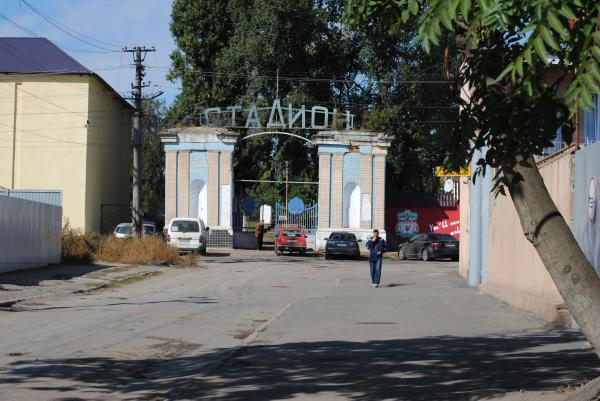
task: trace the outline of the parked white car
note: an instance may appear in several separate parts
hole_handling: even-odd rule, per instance
[[[115,228],[113,232],[113,237],[118,238],[131,238],[134,236],[135,230],[133,223],[119,223]],[[156,226],[154,222],[143,222],[143,236],[152,236],[156,234]]]
[[[125,238],[133,238],[134,228],[132,223],[119,223],[115,228],[113,232],[113,237],[122,239]]]
[[[207,241],[209,228],[206,227],[202,219],[192,218],[173,218],[169,223],[166,237],[167,243],[183,252],[198,252],[204,256],[206,253]]]

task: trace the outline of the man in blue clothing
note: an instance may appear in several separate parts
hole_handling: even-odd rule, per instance
[[[380,282],[383,254],[386,249],[386,244],[384,239],[379,236],[379,232],[376,228],[373,232],[373,236],[369,239],[366,245],[367,249],[370,251],[368,260],[369,260],[370,269],[373,287],[378,287]]]

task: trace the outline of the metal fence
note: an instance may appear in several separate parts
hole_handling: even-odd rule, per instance
[[[25,189],[10,189],[0,188],[0,195],[6,196],[14,198],[23,199],[37,202],[54,206],[62,206],[62,190],[47,190]]]
[[[318,205],[316,204],[306,209],[301,214],[290,214],[284,205],[277,203],[275,207],[275,220],[274,222],[276,230],[281,225],[291,227],[303,227],[305,230],[318,228]]]

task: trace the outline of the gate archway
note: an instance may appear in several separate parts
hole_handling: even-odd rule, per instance
[[[316,232],[315,249],[324,247],[323,238],[328,237],[332,231],[343,230],[354,232],[359,238],[366,239],[374,228],[378,228],[384,238],[385,176],[385,158],[392,139],[380,132],[348,131],[320,131],[310,139],[302,138],[318,147],[319,178],[317,203],[309,208],[312,217],[303,217],[307,228]],[[168,129],[161,138],[166,154],[165,187],[165,218],[167,222],[173,217],[195,216],[206,217],[205,222],[210,228],[209,246],[220,246],[231,247],[233,242],[235,207],[234,199],[235,187],[232,165],[232,155],[240,134],[225,128],[203,126]],[[286,205],[276,204],[275,209],[275,224],[279,224],[278,217],[282,212],[289,216]],[[263,135],[297,135],[290,133],[275,131],[251,133],[247,138]]]

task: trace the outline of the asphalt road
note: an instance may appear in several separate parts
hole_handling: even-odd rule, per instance
[[[281,399],[360,400],[455,400],[486,399],[554,389],[598,376],[599,361],[575,331],[548,328],[542,320],[520,313],[466,285],[458,275],[456,262],[384,261],[382,287],[371,288],[366,261],[328,260],[318,257],[276,256],[269,252],[213,250],[193,268],[166,268],[163,274],[85,295],[60,295],[21,305],[18,312],[0,311],[0,400],[22,401],[47,400],[277,400]]]

